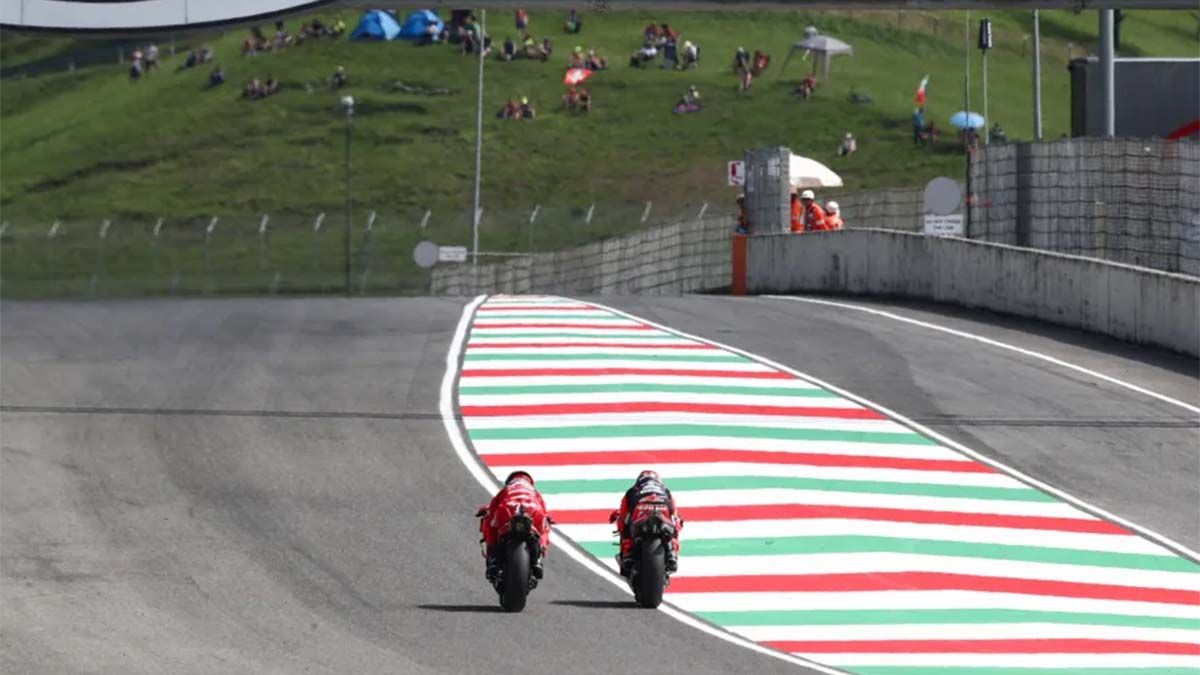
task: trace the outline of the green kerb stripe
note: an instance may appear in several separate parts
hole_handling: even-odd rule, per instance
[[[685,557],[795,555],[861,553],[902,553],[964,558],[973,558],[1189,573],[1200,573],[1200,566],[1181,557],[1017,545],[994,544],[858,535],[763,538],[740,538],[684,540],[681,552]],[[579,542],[580,546],[597,557],[611,554],[609,542]]]
[[[697,490],[789,489],[943,497],[994,500],[1043,502],[1056,502],[1054,498],[1036,490],[1028,488],[984,487],[902,482],[885,482],[854,480],[837,480],[782,476],[713,476],[677,478],[670,479],[670,487],[675,494]],[[596,479],[592,480],[551,480],[538,482],[539,490],[545,494],[618,493],[628,488],[629,481],[622,479]]]
[[[731,611],[696,612],[698,616],[721,626],[857,625],[920,624],[977,624],[1044,623],[1185,629],[1200,629],[1200,619],[1194,619],[1164,616],[1133,615],[990,608],[969,609],[827,610]]]
[[[809,429],[693,424],[645,424],[641,425],[543,427],[480,429],[470,431],[471,440],[520,440],[631,437],[661,437],[704,436],[734,438],[753,438],[807,441],[851,442],[932,446],[937,444],[915,433],[891,432],[849,431],[831,429]]]
[[[465,361],[565,361],[588,360],[655,361],[726,363],[734,362],[747,363],[751,361],[736,355],[655,354],[637,353],[559,353],[544,352],[522,353],[468,353],[465,357]]]
[[[973,668],[966,665],[940,665],[863,665],[839,665],[838,668],[857,675],[1200,675],[1200,668],[1173,667],[1151,668],[991,668],[985,667]]]
[[[591,384],[531,385],[498,387],[482,386],[463,386],[459,388],[460,395],[492,395],[602,393],[681,393],[749,395],[790,397],[825,398],[838,398],[837,394],[821,389],[756,387],[711,385],[681,385],[646,383],[615,383],[613,384]]]

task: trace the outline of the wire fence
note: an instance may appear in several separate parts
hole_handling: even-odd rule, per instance
[[[184,218],[72,220],[0,222],[0,295],[11,298],[237,294],[425,294],[430,292],[431,273],[413,263],[413,248],[424,239],[443,246],[472,246],[471,210],[436,211],[428,209],[377,211],[359,208],[352,213],[349,228],[341,208],[304,216],[262,214]],[[481,249],[484,259],[566,249],[667,222],[676,222],[729,211],[729,205],[701,204],[641,204],[533,205],[480,212]]]
[[[970,207],[968,237],[1105,259],[1173,272],[1200,275],[1200,143],[1150,140],[1076,138],[1037,144],[994,145],[980,150],[970,163]]]
[[[434,268],[431,291],[437,295],[467,295],[498,292],[509,293],[638,294],[660,295],[719,290],[729,286],[731,278],[731,243],[734,221],[730,216],[714,216],[686,220],[558,252],[527,255],[489,264]]]

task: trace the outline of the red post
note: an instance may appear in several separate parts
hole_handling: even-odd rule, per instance
[[[732,270],[731,291],[732,295],[740,296],[746,294],[746,242],[747,236],[735,233],[732,237]]]

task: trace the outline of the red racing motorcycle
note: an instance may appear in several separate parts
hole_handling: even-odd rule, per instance
[[[536,527],[534,519],[521,505],[516,505],[515,510],[510,511],[508,519],[499,529],[498,541],[500,564],[498,571],[492,582],[498,594],[500,606],[507,612],[521,612],[525,607],[528,593],[538,586],[538,579],[532,572],[541,555],[541,531]],[[543,523],[547,528],[553,522],[546,516]],[[481,509],[476,515],[483,518],[486,514],[486,509]]]
[[[679,521],[672,515],[669,502],[663,497],[650,497],[639,502],[632,511],[628,528],[631,545],[626,566],[628,583],[634,594],[637,604],[646,608],[656,608],[661,604],[665,588],[669,585],[669,574],[666,563],[667,556],[679,529]],[[611,520],[617,518],[615,511]]]

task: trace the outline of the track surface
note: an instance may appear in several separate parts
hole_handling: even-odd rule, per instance
[[[459,300],[323,300],[7,303],[0,307],[0,393],[4,405],[0,477],[0,670],[7,672],[354,672],[471,673],[487,671],[601,673],[645,670],[669,657],[672,669],[693,673],[798,672],[792,666],[709,638],[658,613],[626,609],[627,597],[560,555],[523,616],[493,614],[494,597],[482,580],[471,512],[486,497],[449,448],[436,408],[446,349],[462,308]],[[1200,459],[1195,421],[1176,408],[997,350],[843,310],[760,299],[692,298],[605,300],[599,302],[773,358],[930,424],[953,438],[1193,548],[1200,544]],[[969,315],[949,322],[1073,360],[1194,403],[1198,400],[1195,363],[1103,343],[1071,344],[1078,334],[1029,335],[1026,324],[998,328],[992,318]],[[40,406],[45,412],[13,412],[13,406]]]
[[[488,497],[456,458],[436,410],[447,347],[464,303],[448,300],[321,300],[3,304],[2,391],[4,406],[54,406],[60,413],[3,412],[1,671],[11,673],[133,672],[580,673],[643,672],[669,656],[674,669],[689,673],[796,672],[789,664],[707,637],[659,613],[633,609],[619,590],[561,555],[550,560],[548,574],[526,613],[511,618],[494,612],[495,595],[483,580],[474,509]],[[94,407],[160,409],[159,415],[70,412]],[[198,410],[245,414],[197,415]],[[286,418],[279,411],[309,413]]]

